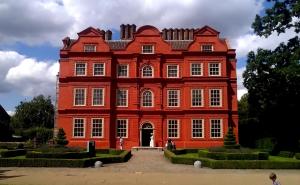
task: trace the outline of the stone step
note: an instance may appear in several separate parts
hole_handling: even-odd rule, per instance
[[[163,151],[163,147],[152,147],[142,146],[138,146],[136,147],[132,147],[132,150],[138,151],[139,150],[152,150]]]

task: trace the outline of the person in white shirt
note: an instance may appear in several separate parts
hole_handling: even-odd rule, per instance
[[[279,181],[278,182],[276,174],[272,172],[269,176],[269,177],[272,181],[273,185],[281,185]]]

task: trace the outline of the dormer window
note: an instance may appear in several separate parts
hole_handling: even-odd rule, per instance
[[[88,44],[86,45],[84,45],[84,52],[96,52],[96,45]]]
[[[201,51],[204,52],[212,52],[213,50],[213,45],[209,44],[206,44],[201,46]]]
[[[152,45],[143,45],[142,48],[142,53],[145,54],[154,54],[154,46]]]

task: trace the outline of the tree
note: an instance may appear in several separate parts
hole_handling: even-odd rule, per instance
[[[57,133],[57,138],[55,140],[57,145],[60,146],[64,146],[68,144],[68,140],[66,139],[66,135],[63,128],[59,128],[58,135]]]
[[[15,130],[21,130],[30,128],[35,127],[40,127],[53,128],[54,126],[54,107],[51,102],[50,96],[46,98],[42,95],[33,98],[31,101],[27,102],[20,102],[20,103],[16,108],[16,112],[14,116],[12,118],[12,125]]]
[[[294,28],[296,33],[300,33],[300,1],[298,0],[266,0],[271,3],[272,1],[273,5],[272,7],[265,10],[265,16],[262,16],[256,15],[255,21],[253,22],[252,27],[254,30],[254,32],[260,36],[264,36],[267,37],[273,33],[275,30],[278,34],[283,33],[287,30],[285,29]]]
[[[224,139],[224,147],[230,149],[237,149],[241,147],[239,146],[241,145],[237,144],[236,140],[236,136],[234,135],[233,128],[231,127],[229,127],[228,131]]]
[[[255,135],[261,138],[266,137],[273,137],[278,141],[279,149],[295,149],[299,139],[300,125],[296,122],[300,103],[300,39],[296,36],[285,43],[281,43],[275,50],[258,49],[255,54],[252,50],[248,55],[246,70],[243,75],[244,79],[244,85],[248,90],[248,121],[249,117],[257,120],[259,128],[255,131]],[[297,34],[300,30],[300,1],[294,0],[268,0],[273,6],[265,11],[265,15],[261,17],[257,15],[252,26],[258,35],[267,37],[275,31],[279,34],[284,33],[287,28],[293,28]]]

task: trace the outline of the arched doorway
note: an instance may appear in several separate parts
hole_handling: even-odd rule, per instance
[[[150,143],[151,135],[153,135],[153,127],[151,123],[147,122],[146,122],[142,124],[141,131],[141,146],[143,146],[150,147]]]

